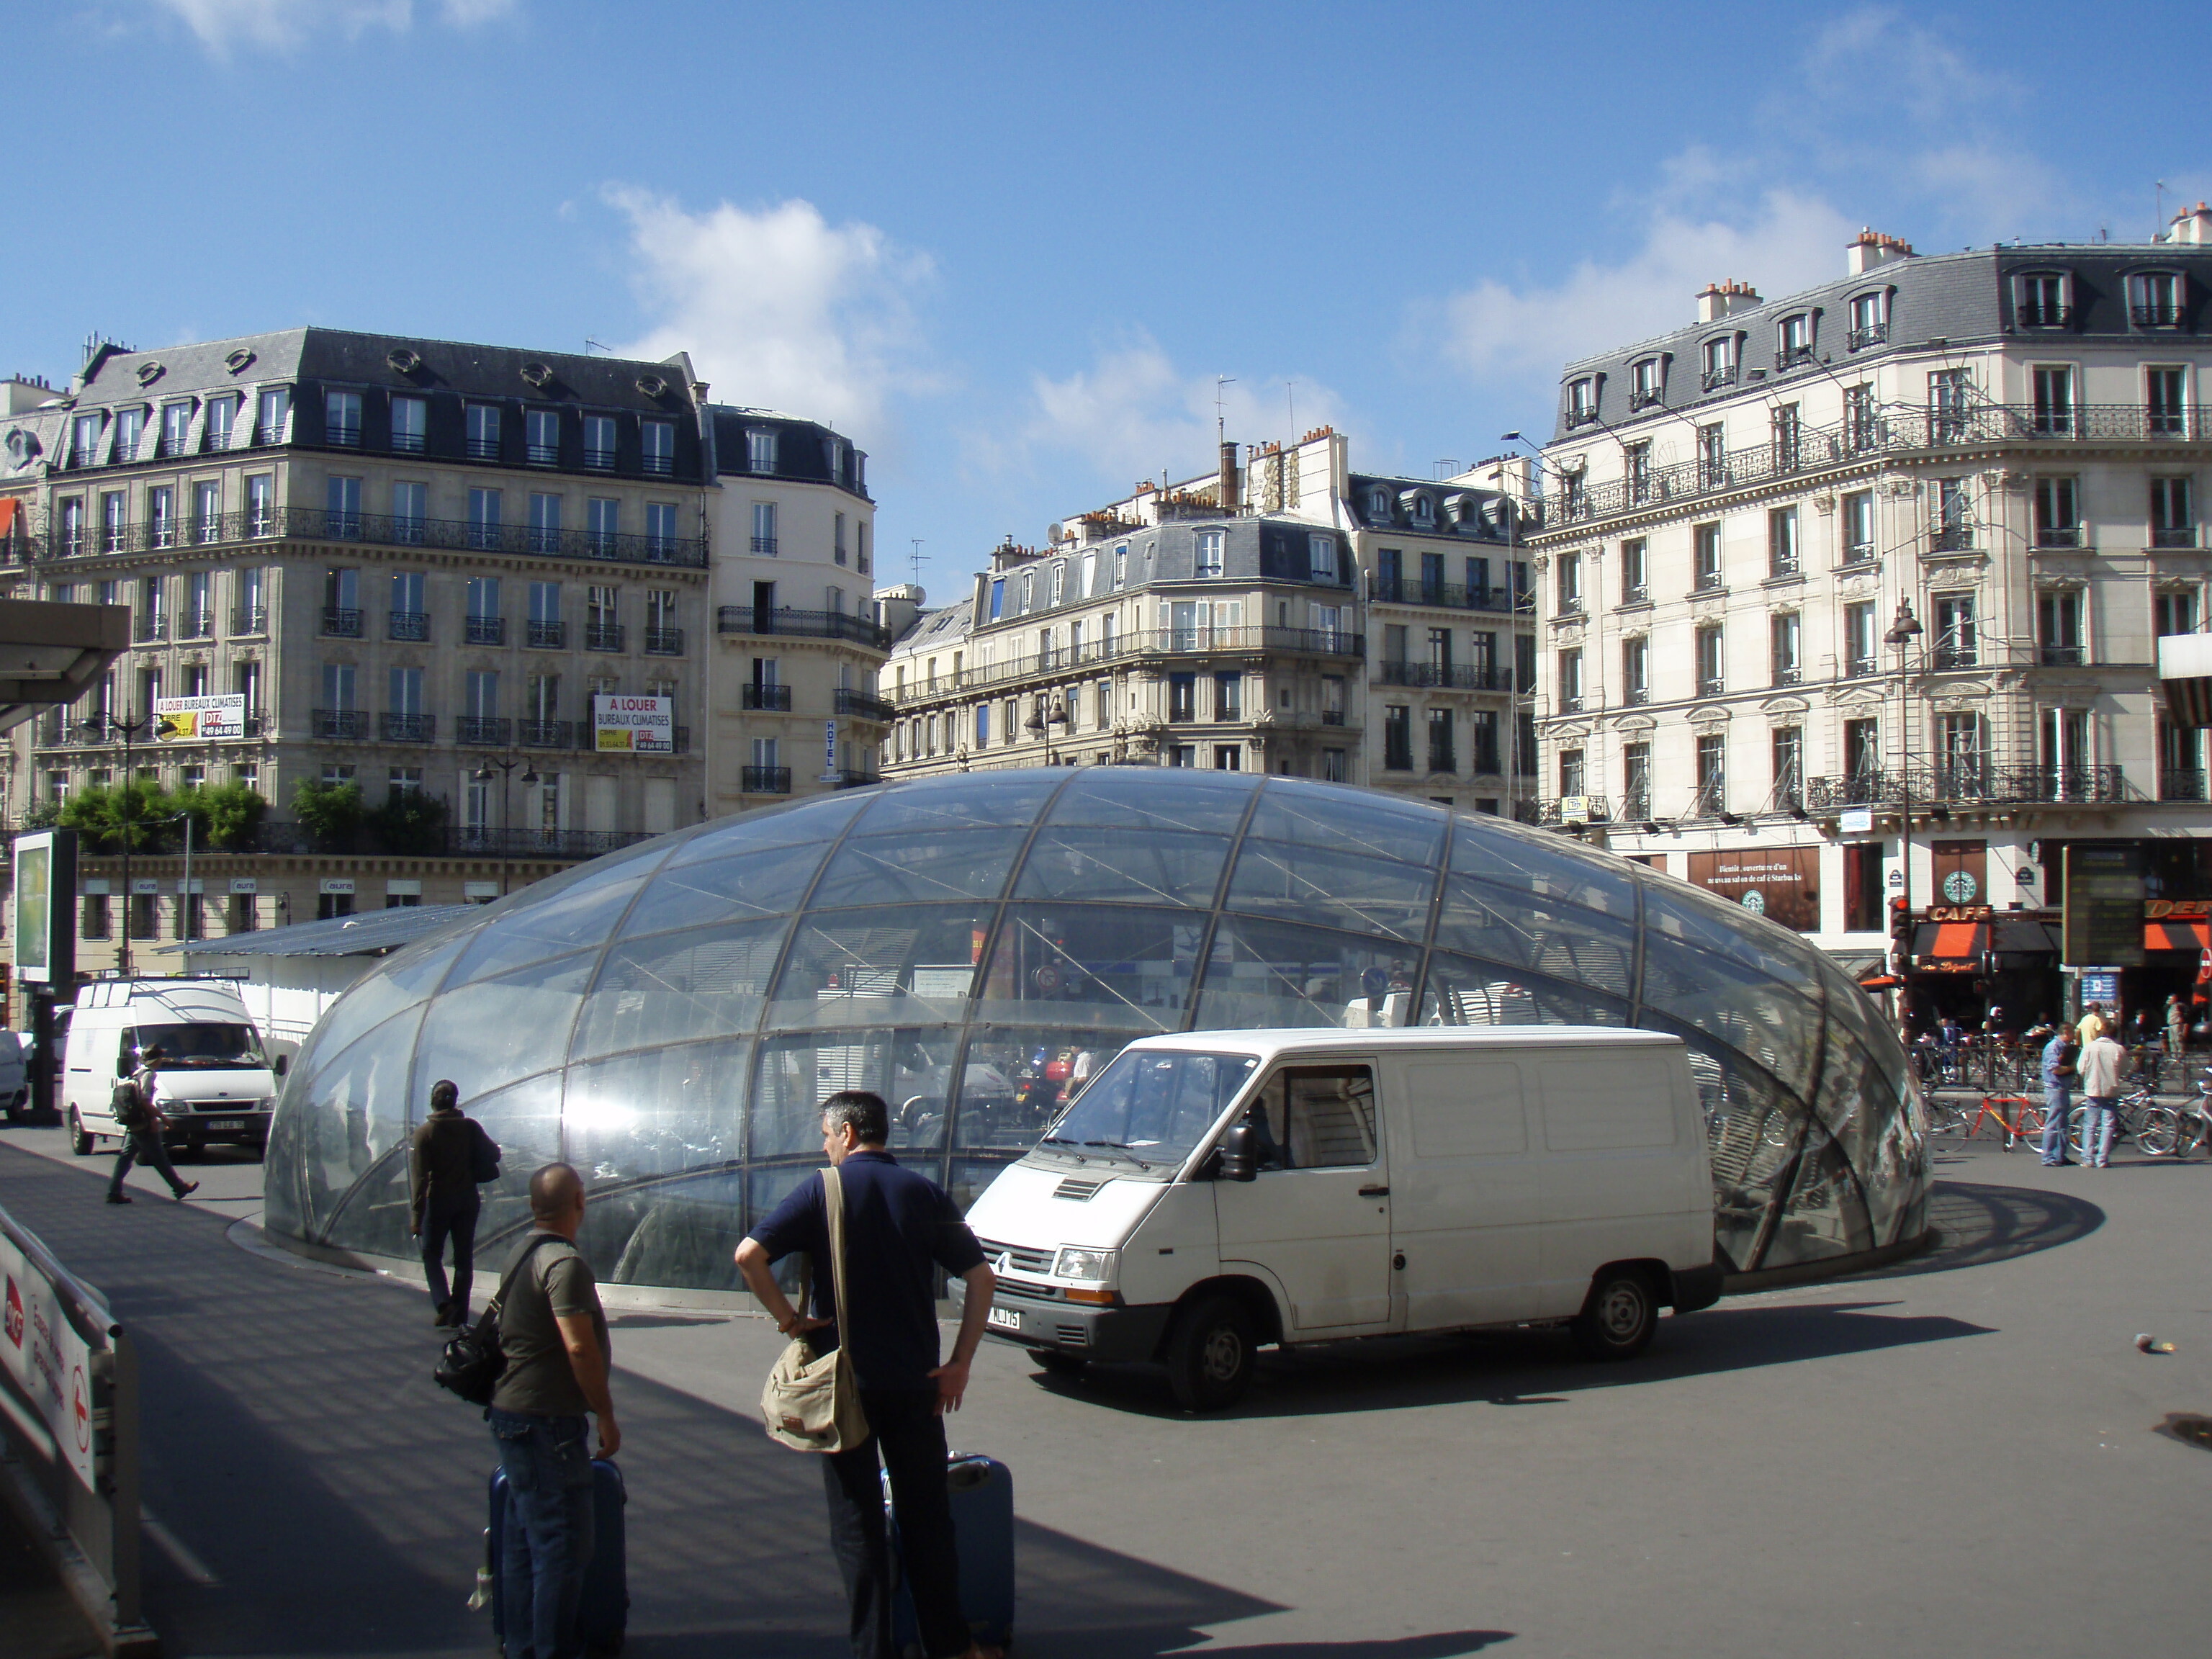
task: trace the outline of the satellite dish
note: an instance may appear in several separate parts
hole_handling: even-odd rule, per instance
[[[1048,525],[1048,540],[1055,544],[1063,538],[1064,525],[1059,521]]]

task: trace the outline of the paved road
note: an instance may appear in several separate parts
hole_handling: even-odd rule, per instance
[[[1667,1326],[1648,1359],[1618,1370],[1578,1364],[1551,1335],[1370,1344],[1270,1363],[1248,1405],[1222,1419],[1176,1417],[1155,1377],[1133,1368],[1073,1386],[1040,1377],[1012,1350],[988,1347],[954,1443],[1003,1456],[1017,1473],[1024,1649],[1075,1659],[1193,1650],[1255,1659],[1437,1659],[1492,1649],[1531,1655],[2201,1654],[2201,1564],[2212,1459],[2153,1431],[2169,1413],[2212,1409],[2209,1165],[2044,1171],[2028,1157],[1979,1150],[1944,1159],[1938,1212],[1953,1240],[1942,1253],[1876,1276],[1744,1299]],[[192,1203],[100,1206],[96,1176],[28,1133],[0,1134],[0,1200],[108,1292],[143,1345],[150,1506],[173,1545],[149,1550],[149,1605],[178,1654],[360,1656],[486,1652],[485,1624],[465,1609],[487,1455],[481,1423],[427,1382],[434,1341],[419,1290],[256,1257],[224,1241],[254,1170],[220,1170]],[[752,1405],[778,1339],[763,1322],[631,1315],[617,1320],[639,1655],[833,1655],[838,1604],[810,1461],[765,1443]],[[2176,1340],[2174,1357],[2137,1354],[2139,1329]]]

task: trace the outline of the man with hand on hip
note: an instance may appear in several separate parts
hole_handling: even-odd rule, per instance
[[[975,1644],[959,1603],[957,1562],[946,1480],[948,1453],[941,1413],[959,1409],[995,1286],[980,1246],[950,1195],[925,1176],[901,1167],[887,1151],[889,1110],[880,1096],[855,1090],[832,1095],[823,1106],[823,1152],[839,1173],[845,1208],[848,1330],[828,1329],[817,1346],[824,1352],[845,1344],[871,1433],[860,1446],[823,1457],[832,1540],[847,1585],[855,1659],[893,1659],[891,1601],[894,1582],[878,1468],[889,1474],[906,1570],[926,1659],[994,1659],[998,1651]],[[797,1189],[738,1246],[735,1261],[752,1292],[787,1335],[834,1326],[822,1313],[836,1309],[825,1189],[818,1174]],[[933,1279],[938,1267],[962,1279],[967,1294],[951,1358],[941,1364]],[[815,1263],[812,1314],[793,1309],[771,1275],[771,1263],[799,1249]]]
[[[2086,1114],[2082,1139],[2082,1158],[2087,1166],[2101,1169],[2108,1167],[2124,1055],[2120,1046],[2106,1030],[2102,1029],[2082,1046],[2079,1061],[2080,1085]]]

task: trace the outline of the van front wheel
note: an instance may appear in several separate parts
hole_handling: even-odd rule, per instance
[[[1218,1296],[1201,1300],[1184,1310],[1171,1330],[1165,1355],[1170,1388],[1179,1406],[1192,1412],[1221,1409],[1234,1404],[1248,1389],[1255,1364],[1256,1328],[1248,1310],[1234,1297]]]
[[[1571,1323],[1571,1335],[1584,1355],[1593,1359],[1617,1361],[1632,1358],[1648,1346],[1656,1330],[1657,1309],[1650,1279],[1636,1269],[1616,1268],[1601,1271],[1595,1278],[1582,1312]]]
[[[90,1156],[94,1149],[94,1142],[92,1136],[87,1132],[76,1109],[71,1107],[69,1116],[70,1145],[73,1155],[82,1158]]]

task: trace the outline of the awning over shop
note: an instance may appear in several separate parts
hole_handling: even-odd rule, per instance
[[[18,497],[0,497],[0,539],[5,539],[15,530],[21,518],[22,501]]]
[[[2145,951],[2199,951],[2212,946],[2212,921],[2202,919],[2169,919],[2145,923],[2144,945]]]
[[[1985,923],[1970,922],[1920,923],[1914,927],[1913,957],[1923,968],[1937,971],[1963,971],[1978,968],[1982,954],[1988,945],[1989,927]]]
[[[2055,930],[2043,921],[2024,919],[1999,919],[1994,923],[1992,948],[2001,956],[2047,955],[2056,957],[2061,951],[2061,942]]]

